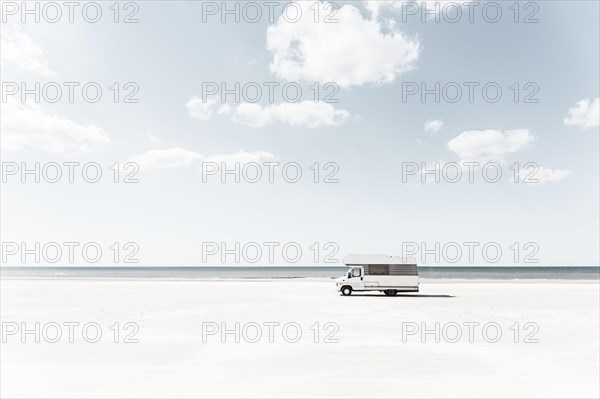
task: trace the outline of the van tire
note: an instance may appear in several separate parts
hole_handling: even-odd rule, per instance
[[[341,288],[341,292],[343,296],[350,296],[352,292],[352,288],[349,286],[344,286]]]
[[[389,289],[387,290],[384,291],[384,292],[386,296],[395,296],[397,294],[397,290]]]

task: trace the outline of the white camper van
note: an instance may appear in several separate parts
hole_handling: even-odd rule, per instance
[[[410,257],[406,258],[372,254],[367,254],[361,255],[357,254],[355,255],[348,255],[343,259],[343,263],[350,267],[346,275],[341,277],[336,280],[337,290],[345,296],[351,295],[352,291],[380,291],[389,296],[393,296],[400,292],[419,292],[418,270],[415,258]]]

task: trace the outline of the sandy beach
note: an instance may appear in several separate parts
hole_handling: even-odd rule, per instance
[[[420,293],[388,297],[377,295],[340,296],[331,280],[293,280],[225,281],[3,280],[1,284],[3,339],[1,354],[2,397],[367,397],[599,397],[599,286],[597,281],[482,281],[422,280]],[[23,326],[34,330],[37,321],[41,333],[21,334]],[[103,335],[93,344],[95,329],[98,325]],[[72,344],[65,323],[73,323]],[[82,330],[85,324],[94,323],[84,338]],[[62,336],[57,341],[56,326],[61,326]],[[222,336],[223,328],[231,330]]]

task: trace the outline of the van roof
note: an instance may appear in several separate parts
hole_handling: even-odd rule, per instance
[[[372,265],[383,264],[387,265],[392,264],[417,264],[416,258],[412,257],[407,257],[391,256],[380,254],[350,254],[343,258],[343,263],[349,266],[356,265]]]

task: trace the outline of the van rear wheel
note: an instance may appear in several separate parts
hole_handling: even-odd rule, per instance
[[[397,290],[396,290],[389,289],[384,291],[385,295],[390,296],[395,296],[397,294]]]
[[[352,288],[349,286],[344,286],[343,288],[342,286],[341,292],[343,296],[350,296],[352,292]]]

